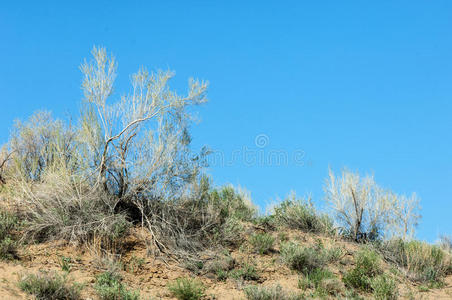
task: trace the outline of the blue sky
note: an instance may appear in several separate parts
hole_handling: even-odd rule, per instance
[[[209,103],[198,109],[200,122],[193,130],[195,149],[207,144],[225,158],[224,164],[214,159],[208,171],[218,185],[228,183],[239,184],[251,191],[254,201],[263,206],[293,189],[300,194],[311,193],[319,206],[324,205],[322,188],[329,166],[338,171],[345,166],[361,172],[373,172],[380,184],[401,193],[417,192],[422,199],[423,218],[418,229],[418,238],[433,241],[442,233],[452,234],[452,32],[452,1],[414,1],[405,1],[74,1],[56,1],[2,2],[0,12],[0,104],[0,142],[6,142],[14,119],[27,117],[40,108],[50,109],[57,116],[76,115],[81,97],[79,64],[88,56],[93,45],[104,45],[119,61],[117,96],[128,91],[129,75],[143,65],[151,69],[173,69],[178,74],[172,85],[180,89],[190,75],[210,81]],[[271,163],[259,160],[275,153],[287,153],[288,163]],[[264,138],[265,147],[260,148],[255,145],[257,135]],[[255,156],[255,161],[243,157],[244,152]]]

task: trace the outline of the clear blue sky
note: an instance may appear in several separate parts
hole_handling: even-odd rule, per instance
[[[255,202],[262,205],[295,189],[300,194],[311,192],[316,202],[322,206],[322,187],[329,165],[336,171],[345,166],[363,172],[374,172],[378,183],[401,193],[417,192],[422,199],[423,218],[417,234],[419,238],[434,241],[441,232],[452,235],[452,1],[331,1],[70,1],[3,1],[0,10],[0,127],[0,142],[6,142],[13,119],[27,117],[37,109],[47,108],[61,118],[68,113],[76,116],[81,95],[81,76],[78,67],[94,45],[102,45],[115,54],[119,62],[118,95],[127,91],[128,76],[142,65],[152,68],[170,68],[178,73],[173,85],[180,88],[189,76],[210,80],[210,102],[199,110],[200,124],[192,129],[196,148],[206,145],[224,154],[225,163],[214,162],[209,170],[216,184],[232,183],[241,185],[251,191]],[[233,154],[246,150],[257,155],[283,151],[289,155],[302,151],[303,164],[289,163],[274,164],[238,159]],[[262,134],[268,137],[266,148],[256,148],[255,137]]]

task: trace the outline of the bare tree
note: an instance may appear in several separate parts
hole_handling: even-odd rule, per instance
[[[374,239],[380,236],[399,236],[403,238],[408,238],[412,233],[419,217],[418,211],[418,202],[415,196],[409,197],[397,195],[391,191],[382,188],[376,184],[373,176],[368,176],[361,178],[358,173],[354,173],[347,170],[342,170],[342,176],[336,177],[330,168],[328,177],[325,186],[326,201],[333,211],[337,221],[345,232],[351,236],[355,241]]]
[[[113,90],[114,81],[116,76],[116,63],[114,57],[108,57],[105,49],[95,47],[92,52],[94,59],[90,62],[85,62],[81,67],[84,77],[82,87],[85,97],[85,105],[82,117],[82,126],[83,140],[87,141],[88,153],[91,157],[94,165],[97,170],[97,182],[104,186],[105,191],[109,189],[122,198],[129,190],[131,185],[135,185],[135,190],[146,188],[151,184],[155,187],[158,183],[163,184],[161,178],[166,174],[176,178],[186,175],[186,170],[180,170],[187,162],[185,157],[178,157],[181,153],[188,154],[185,148],[189,143],[188,126],[191,119],[186,110],[187,106],[206,102],[207,83],[190,79],[187,95],[182,96],[169,88],[169,81],[174,76],[173,72],[167,71],[149,72],[143,68],[132,76],[132,91],[115,103],[109,103]],[[159,177],[155,175],[159,171]]]

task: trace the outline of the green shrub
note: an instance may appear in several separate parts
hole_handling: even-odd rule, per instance
[[[300,289],[307,290],[305,289],[313,288],[317,288],[319,287],[321,282],[325,280],[325,279],[334,278],[334,274],[332,274],[329,270],[321,269],[315,269],[310,273],[306,274],[299,282],[298,284]]]
[[[319,214],[310,200],[298,199],[294,193],[274,208],[275,221],[278,225],[294,229],[296,229],[308,232],[321,233],[326,233],[331,231],[332,227],[332,221],[328,216]]]
[[[229,275],[227,271],[220,269],[219,268],[216,272],[217,280],[220,281],[226,281],[228,277],[228,275]]]
[[[277,285],[272,287],[250,286],[245,288],[244,291],[247,299],[250,300],[300,300],[305,298],[302,296],[288,294],[288,293],[284,291],[280,285]]]
[[[171,293],[175,297],[179,300],[196,300],[200,299],[204,296],[204,292],[205,288],[199,281],[191,279],[185,278],[181,278],[170,284],[168,288]]]
[[[245,264],[242,268],[234,270],[232,270],[229,274],[232,278],[237,279],[242,279],[247,281],[251,281],[258,280],[260,277],[255,267],[255,266],[249,264]]]
[[[101,300],[137,300],[140,298],[138,292],[131,291],[127,290],[126,286],[121,282],[122,280],[121,276],[117,273],[108,271],[101,274],[96,277],[96,282],[94,288],[98,295]]]
[[[256,217],[257,209],[253,205],[251,199],[249,195],[245,190],[235,189],[231,186],[227,186],[220,189],[216,189],[211,192],[209,197],[210,201],[219,212],[221,217],[225,219],[232,217],[238,218],[240,220],[252,220],[255,215]]]
[[[329,262],[332,263],[339,261],[343,256],[344,254],[344,252],[342,248],[331,248],[325,251],[327,251],[327,255],[326,253]]]
[[[315,289],[315,294],[320,297],[331,295],[338,295],[342,290],[342,286],[339,280],[329,270],[321,269],[316,269],[310,273],[306,274],[303,278],[299,280],[298,285],[299,288],[304,290],[311,289]]]
[[[324,251],[320,251],[314,248],[303,248],[299,245],[292,242],[288,242],[281,245],[281,257],[283,262],[290,268],[297,271],[307,274],[317,269],[324,267],[327,262],[327,257]]]
[[[346,273],[343,279],[344,282],[347,286],[355,288],[366,291],[370,291],[372,289],[371,286],[372,278],[382,273],[380,258],[376,252],[366,249],[365,249],[358,252],[356,258],[356,263],[354,269]]]
[[[380,275],[373,279],[371,283],[371,288],[372,288],[375,299],[380,300],[390,300],[397,299],[397,292],[396,288],[397,288],[396,284],[394,280],[388,276],[382,275]]]
[[[59,275],[55,273],[41,272],[37,274],[29,274],[22,278],[19,282],[19,287],[25,292],[34,296],[38,300],[74,300],[81,299],[80,294],[81,286],[74,284],[69,284],[67,278],[67,277]]]
[[[252,235],[250,239],[250,244],[252,245],[253,249],[256,253],[262,254],[266,254],[269,253],[272,248],[275,241],[275,239],[269,234],[265,233],[261,234],[262,233],[258,233],[253,235]]]
[[[413,280],[425,283],[440,281],[442,277],[446,276],[449,272],[452,261],[452,257],[438,246],[428,244],[424,242],[416,241],[405,242],[402,240],[392,240],[382,245],[380,249],[387,260],[395,262],[400,267],[406,270],[409,278]]]
[[[16,216],[4,211],[0,211],[0,259],[11,259],[17,256],[17,250],[16,252],[17,243],[12,235],[14,231],[18,229],[19,225],[19,221]]]
[[[258,216],[252,219],[252,222],[258,226],[262,227],[266,230],[274,230],[275,228],[275,216],[273,215],[265,215],[263,216]]]

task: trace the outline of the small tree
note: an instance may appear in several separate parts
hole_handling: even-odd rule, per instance
[[[105,49],[95,47],[92,52],[93,58],[92,62],[85,62],[81,67],[84,77],[82,88],[86,97],[82,115],[82,138],[85,142],[85,154],[91,162],[91,166],[96,168],[97,180],[103,187],[121,198],[127,194],[148,191],[156,192],[173,191],[177,184],[193,176],[192,157],[188,156],[188,146],[190,142],[188,128],[191,118],[187,111],[188,106],[206,102],[207,83],[190,79],[187,96],[182,96],[169,88],[169,81],[175,74],[170,71],[161,71],[149,73],[145,68],[132,75],[132,90],[128,95],[122,96],[119,102],[111,104],[107,101],[113,93],[113,87],[116,74],[116,63],[114,57],[108,57]]]
[[[418,208],[418,202],[415,196],[408,198],[404,196],[399,196],[391,191],[382,188],[376,184],[373,176],[368,176],[361,178],[358,173],[354,173],[347,170],[342,170],[342,176],[336,177],[330,168],[328,177],[325,186],[326,201],[335,214],[336,220],[342,228],[345,233],[351,236],[355,241],[375,239],[383,235],[388,236],[397,235],[406,238],[413,233],[414,227],[417,223],[419,216],[417,212]]]

